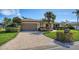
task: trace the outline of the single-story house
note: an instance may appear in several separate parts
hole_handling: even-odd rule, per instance
[[[22,19],[21,28],[22,31],[35,31],[39,29],[41,27],[46,28],[47,22],[42,22],[42,20],[37,20],[26,18],[28,19]],[[52,28],[53,30],[53,26],[52,24]]]

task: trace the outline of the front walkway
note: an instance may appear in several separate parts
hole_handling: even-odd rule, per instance
[[[57,46],[54,42],[53,44],[53,39],[51,39],[43,35],[41,32],[34,31],[30,32],[32,31],[28,32],[20,32],[17,37],[10,41],[0,47],[1,50],[15,50],[22,49],[20,50],[33,49],[45,49],[57,47],[58,45]]]

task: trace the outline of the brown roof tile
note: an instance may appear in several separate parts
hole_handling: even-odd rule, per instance
[[[39,20],[31,19],[22,19],[22,22],[39,22]]]

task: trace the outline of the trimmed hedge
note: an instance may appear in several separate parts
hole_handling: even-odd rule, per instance
[[[9,27],[5,28],[6,32],[19,32],[20,31],[20,27]]]
[[[72,33],[68,33],[58,32],[56,33],[56,37],[57,35],[56,40],[63,42],[63,43],[68,42],[72,42],[73,40],[73,34]]]

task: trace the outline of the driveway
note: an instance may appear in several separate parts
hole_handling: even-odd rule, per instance
[[[30,31],[28,32],[20,32],[17,36],[17,37],[6,43],[0,47],[1,50],[26,50],[31,49],[29,50],[34,49],[42,49],[40,50],[45,49],[56,47],[58,46],[54,43],[53,44],[53,39],[49,38],[45,36],[40,32],[36,31]]]

